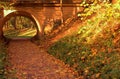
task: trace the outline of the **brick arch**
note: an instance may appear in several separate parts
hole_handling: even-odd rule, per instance
[[[35,36],[35,37],[40,38],[39,35],[40,37],[41,27],[39,23],[33,15],[27,12],[23,11],[15,11],[13,12],[12,12],[5,16],[2,22],[2,27],[3,29],[4,24],[12,17],[17,16],[24,16],[32,20],[35,24],[37,31],[37,32]],[[2,34],[3,34],[3,30],[2,29]]]

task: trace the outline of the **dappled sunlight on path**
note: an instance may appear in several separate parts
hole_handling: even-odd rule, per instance
[[[11,64],[11,68],[10,66],[9,69],[16,69],[17,72],[16,75],[18,78],[19,79],[75,79],[75,71],[74,73],[73,69],[66,65],[62,62],[59,60],[48,54],[44,48],[40,48],[30,41],[28,40],[13,40],[15,41],[10,41],[8,48],[9,59]]]

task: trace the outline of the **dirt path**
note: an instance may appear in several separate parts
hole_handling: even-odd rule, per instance
[[[9,43],[8,48],[9,59],[11,63],[11,65],[10,69],[15,69],[17,71],[16,75],[18,78],[19,79],[75,79],[75,74],[72,69],[65,65],[64,63],[50,55],[44,50],[46,49],[40,48],[30,41],[28,40],[14,40]]]

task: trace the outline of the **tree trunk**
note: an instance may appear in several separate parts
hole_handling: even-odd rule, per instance
[[[16,22],[17,17],[15,16],[13,20],[13,26],[16,30],[17,28],[17,24],[16,26],[17,22],[16,24],[17,20]]]
[[[60,0],[60,2],[61,8],[60,6],[61,10],[61,23],[63,24],[64,21],[63,16],[63,11],[62,2],[64,1]]]
[[[3,32],[2,27],[3,29],[2,23],[4,14],[3,11],[5,9],[1,8],[0,9],[0,39],[1,39],[3,35]]]

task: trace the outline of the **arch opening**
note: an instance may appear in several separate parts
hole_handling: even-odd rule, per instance
[[[37,24],[37,23],[33,16],[30,14],[26,12],[20,11],[15,11],[17,12],[13,12],[9,14],[5,17],[3,21],[2,28],[3,36],[8,39],[30,39],[35,37],[39,38],[39,32],[40,34],[39,30],[40,32],[39,24]]]

